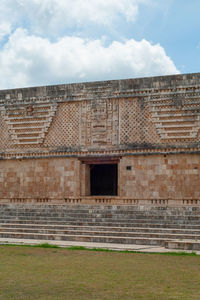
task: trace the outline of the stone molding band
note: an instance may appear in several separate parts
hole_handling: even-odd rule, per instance
[[[158,154],[162,155],[177,154],[200,154],[200,147],[196,147],[198,148],[192,148],[160,149],[155,149],[151,150],[151,149],[142,150],[136,149],[138,150],[131,150],[129,151],[125,150],[121,150],[99,151],[88,151],[87,153],[81,152],[54,152],[48,153],[50,152],[24,153],[4,153],[0,154],[0,160],[13,159],[33,159],[54,158],[68,158],[70,157],[75,158],[79,158],[83,160],[89,157],[93,158],[99,157],[99,158],[107,156],[109,157],[122,156],[126,156],[147,155],[151,155]]]
[[[200,199],[190,199],[192,198],[184,199],[175,199],[177,200],[171,199],[135,199],[118,197],[106,196],[90,196],[88,197],[70,197],[61,199],[53,198],[0,198],[0,204],[8,203],[31,204],[29,203],[36,204],[41,204],[64,205],[71,204],[75,205],[86,204],[94,204],[100,205],[98,204],[109,205],[134,205],[139,206],[137,205],[162,206],[179,206],[177,207],[184,206],[200,206]]]

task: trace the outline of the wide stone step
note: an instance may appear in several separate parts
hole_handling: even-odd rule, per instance
[[[187,212],[182,214],[174,213],[162,213],[154,212],[156,213],[151,212],[151,213],[147,212],[127,211],[91,211],[93,212],[87,211],[78,211],[80,210],[74,211],[69,211],[61,210],[63,211],[34,210],[36,211],[28,210],[6,210],[4,211],[0,211],[0,216],[2,217],[6,215],[13,216],[39,216],[60,217],[66,216],[77,217],[82,217],[84,218],[92,215],[96,216],[107,217],[113,217],[117,218],[119,217],[123,217],[128,218],[126,217],[145,218],[157,218],[155,219],[163,218],[168,219],[166,218],[173,219],[171,218],[178,219],[200,219],[200,214],[199,212],[193,213],[195,212]]]
[[[55,225],[47,224],[49,225],[43,224],[30,224],[8,223],[1,223],[0,226],[1,231],[5,230],[8,231],[21,229],[26,230],[26,229],[35,230],[59,230],[64,231],[68,230],[75,231],[90,231],[95,232],[93,231],[101,232],[105,232],[109,231],[123,233],[129,232],[154,233],[180,234],[193,235],[200,235],[200,229],[191,229],[169,228],[165,228],[161,227],[157,228],[153,227],[115,227],[107,226],[109,227],[103,226],[82,226],[76,225],[78,226],[68,225],[59,225],[53,224]]]
[[[75,220],[77,221],[63,221],[59,220],[57,221],[53,221],[48,219],[46,220],[42,219],[37,220],[33,219],[26,220],[28,219],[20,219],[22,220],[9,218],[7,219],[0,219],[0,223],[9,224],[15,223],[22,224],[43,224],[64,225],[85,226],[102,226],[102,225],[110,227],[110,226],[121,227],[139,227],[170,228],[175,228],[196,229],[200,229],[200,226],[199,221],[197,224],[185,223],[177,223],[169,222],[171,223],[163,222],[165,223],[158,222],[154,223],[146,222],[128,222],[130,223],[124,222],[118,222],[114,223],[108,222],[98,222],[90,221],[90,222]]]
[[[11,207],[4,207],[0,206],[0,213],[7,213],[5,212],[12,213],[59,213],[57,214],[64,213],[77,214],[81,213],[86,214],[91,214],[95,213],[104,214],[108,214],[112,213],[117,214],[122,214],[153,215],[180,215],[178,216],[185,215],[200,215],[200,207],[188,207],[188,209],[154,209],[150,207],[145,209],[141,210],[136,206],[128,207],[124,206],[124,207],[117,207],[108,206],[101,208],[100,207],[96,208],[90,208],[92,207],[85,208],[79,207],[75,205],[73,208],[69,208],[67,205],[63,206],[49,207],[43,204],[43,207],[38,206],[38,207],[15,206]]]
[[[66,235],[79,235],[94,236],[98,236],[129,237],[138,237],[149,238],[180,239],[189,239],[200,240],[200,235],[194,234],[182,234],[164,233],[142,232],[134,232],[136,231],[128,232],[104,231],[76,230],[70,230],[48,229],[42,229],[40,228],[36,229],[14,228],[0,228],[0,233],[2,232],[19,233],[30,233],[35,234]]]
[[[70,222],[74,222],[78,221],[83,223],[86,222],[99,222],[106,223],[104,222],[111,223],[135,223],[133,222],[142,223],[154,223],[152,224],[161,223],[168,223],[166,222],[173,224],[196,224],[196,225],[200,224],[200,222],[199,218],[195,219],[189,219],[169,218],[163,219],[165,218],[146,218],[142,219],[138,218],[122,218],[124,219],[116,218],[106,218],[91,216],[87,218],[59,217],[29,216],[5,216],[0,218],[0,223],[2,219],[23,220],[31,220],[33,219],[37,221],[41,220],[46,221],[51,221],[52,223],[57,221]]]
[[[113,243],[130,244],[147,245],[151,245],[164,246],[165,242],[169,239],[155,238],[131,237],[126,237],[104,236],[100,236],[78,235],[70,235],[54,234],[24,233],[1,232],[0,232],[0,238],[27,239],[48,240],[54,240],[73,241],[86,242],[107,243]]]
[[[153,221],[162,220],[168,220],[189,221],[199,221],[200,223],[200,216],[150,216],[140,215],[142,216],[135,215],[117,214],[119,215],[111,214],[81,214],[42,214],[24,213],[16,214],[13,213],[9,214],[4,214],[0,215],[0,218],[12,218],[10,217],[17,218],[33,218],[33,217],[37,219],[39,218],[60,219],[67,219],[67,218],[72,220],[83,219],[83,220],[94,219],[94,218],[99,219],[106,220],[104,219],[118,220],[122,219],[145,220],[155,220]]]
[[[64,205],[34,204],[0,204],[0,212],[6,213],[7,212],[11,213],[12,212],[41,212],[54,213],[56,212],[61,213],[65,213],[69,212],[70,214],[77,213],[109,213],[109,212],[117,214],[122,214],[127,213],[132,214],[159,215],[177,215],[200,214],[200,207],[197,206],[193,207],[178,207],[180,208],[174,207],[169,208],[167,207],[146,207],[141,208],[140,206],[129,205],[123,206],[110,205],[106,206],[100,205],[72,205],[68,204]]]

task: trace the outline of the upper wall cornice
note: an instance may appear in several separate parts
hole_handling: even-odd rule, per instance
[[[89,100],[97,100],[100,98],[117,98],[140,97],[146,97],[155,95],[162,92],[162,94],[176,94],[197,92],[200,91],[200,73],[194,73],[191,74],[163,76],[117,80],[93,82],[57,85],[37,87],[23,88],[4,90],[0,90],[0,105],[11,105],[36,103],[51,102],[65,102]]]

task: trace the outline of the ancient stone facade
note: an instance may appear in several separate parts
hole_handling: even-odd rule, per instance
[[[192,74],[145,78],[74,84],[7,90],[0,91],[0,200],[16,202],[71,203],[137,204],[200,205],[200,73]]]

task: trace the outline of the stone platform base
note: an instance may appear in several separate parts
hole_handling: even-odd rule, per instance
[[[46,203],[0,203],[0,239],[7,240],[40,240],[44,242],[55,241],[70,243],[81,243],[117,244],[124,245],[123,247],[136,245],[140,247],[160,247],[168,249],[195,250],[200,250],[200,205],[177,206],[159,205],[155,206],[151,205],[120,205],[75,204],[64,204],[60,203],[59,205]]]

